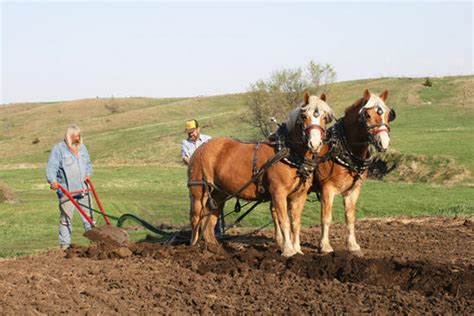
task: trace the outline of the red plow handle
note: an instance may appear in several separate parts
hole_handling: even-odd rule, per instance
[[[83,193],[92,191],[92,192],[102,214],[107,225],[111,225],[109,220],[105,213],[105,211],[100,201],[96,191],[90,179],[87,179],[86,181],[90,187],[89,189],[70,192],[62,186],[63,185],[58,184],[58,187],[65,196],[69,199],[81,214],[91,225],[93,227],[95,226],[91,218],[90,217],[77,202],[72,195],[78,193]]]
[[[107,225],[111,225],[109,218],[106,216],[105,211],[101,203],[97,193],[94,186],[92,182],[88,177],[86,180],[86,181],[90,187],[90,188],[99,207],[99,209],[102,214],[105,221]]]

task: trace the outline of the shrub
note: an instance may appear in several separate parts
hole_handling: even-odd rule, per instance
[[[432,83],[429,77],[428,76],[423,84],[425,87],[431,87],[432,85]]]
[[[14,192],[12,188],[7,185],[7,184],[0,182],[0,203],[14,203],[17,201],[15,192]]]
[[[390,181],[396,181],[412,183],[425,183],[449,185],[453,185],[461,183],[471,178],[469,171],[465,167],[461,166],[451,157],[439,156],[431,156],[408,154],[404,154],[393,151],[387,153],[381,154],[374,160],[374,164],[369,169],[369,176],[374,179],[380,179],[384,178]]]

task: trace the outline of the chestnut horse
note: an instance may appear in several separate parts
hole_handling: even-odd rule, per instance
[[[300,214],[304,206],[314,171],[313,156],[321,147],[324,136],[326,123],[333,119],[332,111],[325,101],[326,97],[323,93],[319,98],[305,93],[303,104],[291,111],[288,121],[279,128],[280,136],[269,137],[266,141],[254,143],[246,143],[227,138],[215,138],[200,146],[191,158],[188,174],[188,184],[191,202],[190,218],[192,227],[191,245],[195,244],[198,240],[201,223],[205,242],[217,244],[217,240],[214,234],[214,228],[227,200],[232,196],[246,200],[270,200],[274,212],[280,226],[282,230],[281,238],[277,240],[284,256],[290,256],[299,251],[299,241],[296,250],[293,245],[291,233],[288,209],[296,214]],[[308,170],[308,164],[312,166]]]
[[[354,227],[355,221],[356,205],[363,182],[367,178],[368,168],[372,160],[369,150],[369,144],[374,145],[378,151],[385,151],[389,147],[390,139],[389,133],[390,129],[388,123],[394,120],[396,116],[395,111],[387,107],[385,103],[388,96],[388,91],[384,91],[380,96],[371,93],[366,89],[363,98],[359,99],[351,106],[345,109],[345,116],[338,120],[327,133],[328,143],[324,144],[318,156],[319,161],[311,190],[319,194],[321,205],[321,221],[322,237],[320,243],[320,252],[325,253],[333,252],[329,239],[329,229],[332,218],[332,209],[334,197],[338,194],[342,194],[345,212],[345,218],[348,235],[347,242],[348,250],[359,256],[363,254],[356,240]]]

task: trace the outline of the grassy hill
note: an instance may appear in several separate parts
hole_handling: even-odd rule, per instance
[[[109,212],[117,214],[131,212],[142,216],[153,223],[162,222],[181,224],[188,223],[188,201],[186,183],[186,170],[180,161],[180,142],[184,137],[183,127],[185,119],[196,118],[202,124],[204,133],[214,136],[227,136],[248,140],[260,138],[258,131],[240,120],[248,111],[242,94],[209,97],[162,99],[140,98],[101,98],[59,102],[16,104],[0,106],[0,180],[12,188],[17,198],[16,204],[0,203],[0,256],[23,254],[56,246],[57,215],[55,195],[50,192],[44,179],[44,167],[52,146],[61,140],[67,124],[76,123],[84,130],[84,140],[91,154],[95,169],[94,180]],[[397,109],[397,119],[392,126],[392,148],[400,154],[418,156],[418,162],[408,162],[408,168],[420,169],[420,161],[432,165],[432,173],[447,164],[436,165],[436,161],[445,160],[466,172],[463,179],[449,186],[426,182],[422,183],[401,177],[391,181],[368,181],[361,196],[358,216],[433,215],[473,214],[474,210],[474,195],[471,176],[474,172],[474,76],[432,78],[433,87],[424,87],[422,78],[385,78],[344,82],[332,84],[327,101],[339,116],[343,114],[344,109],[361,96],[365,87],[376,93],[389,89],[388,105]],[[305,209],[304,220],[305,225],[317,224],[319,219],[319,206],[313,195]],[[247,224],[255,226],[265,223],[270,218],[265,205],[248,217]],[[83,242],[77,216],[75,241]],[[335,214],[336,221],[344,218],[339,202]],[[136,238],[141,238],[144,232],[136,232]]]

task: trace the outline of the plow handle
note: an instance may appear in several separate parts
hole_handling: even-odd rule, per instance
[[[63,186],[58,183],[58,187],[62,192],[62,193],[68,197],[68,198],[73,204],[76,208],[81,214],[89,223],[93,227],[95,226],[92,220],[89,215],[86,214],[86,213],[77,202],[68,190],[66,190]]]
[[[86,180],[86,183],[90,186],[90,190],[91,190],[97,203],[105,221],[107,225],[111,225],[109,218],[106,216],[105,211],[101,203],[97,193],[94,186],[92,182],[88,177]]]

